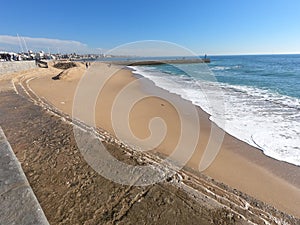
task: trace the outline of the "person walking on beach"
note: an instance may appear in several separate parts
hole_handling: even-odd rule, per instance
[[[86,62],[86,69],[88,69],[88,62]]]

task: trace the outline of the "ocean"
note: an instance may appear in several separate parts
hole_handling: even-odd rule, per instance
[[[196,105],[200,106],[203,110],[210,114],[210,119],[229,134],[263,151],[263,153],[275,159],[287,162],[295,165],[300,166],[300,55],[253,55],[249,56],[211,56],[211,64],[187,64],[165,65],[137,66],[132,67],[135,73],[139,74],[151,80],[158,86],[171,92],[179,95],[183,98],[191,101]]]

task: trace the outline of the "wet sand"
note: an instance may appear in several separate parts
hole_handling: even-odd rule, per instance
[[[274,160],[265,156],[258,150],[226,134],[220,151],[210,167],[203,173],[215,179],[254,197],[296,217],[300,217],[298,209],[300,202],[299,167]],[[21,76],[15,76],[15,82],[27,82],[29,86],[40,98],[45,99],[59,109],[72,116],[72,108],[75,91],[79,80],[82,76],[84,72],[83,68],[70,69],[58,80],[50,79],[62,71],[51,67],[50,69],[31,72]],[[162,99],[154,97],[148,97],[135,105],[131,110],[129,121],[133,133],[140,138],[146,138],[150,133],[148,126],[149,120],[155,116],[163,118],[168,128],[167,135],[163,142],[153,150],[167,155],[171,153],[180,135],[180,125],[178,115],[173,106],[166,101]],[[120,71],[106,82],[104,87],[98,97],[96,107],[96,125],[114,134],[110,118],[112,105],[115,98],[122,88],[136,80],[129,69]],[[188,161],[188,166],[196,170],[198,170],[200,160],[209,138],[212,124],[208,119],[208,115],[199,108],[200,128],[199,142],[193,157]],[[168,95],[170,94],[156,87],[150,82],[138,82],[129,88],[131,92],[128,94],[134,96],[141,93],[158,92]],[[118,71],[117,67],[101,64],[97,70],[102,72],[96,74],[91,81],[92,83],[101,81],[103,82],[107,73]],[[186,115],[182,119],[191,129],[195,126],[194,122]],[[122,127],[119,131],[123,139],[127,142],[133,141],[126,131],[122,134]],[[123,111],[116,111],[115,117],[123,117]],[[176,102],[184,101],[177,96],[172,95]],[[147,148],[154,143],[149,143],[142,148]],[[87,119],[86,123],[92,123],[86,118],[79,118],[83,120]]]

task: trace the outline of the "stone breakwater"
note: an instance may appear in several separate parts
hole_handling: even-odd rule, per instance
[[[0,76],[4,74],[14,73],[15,72],[31,69],[36,67],[35,61],[15,61],[13,62],[0,62]]]

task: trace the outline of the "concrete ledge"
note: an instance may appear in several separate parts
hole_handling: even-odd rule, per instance
[[[0,126],[0,213],[0,225],[25,224],[49,224],[30,186],[18,160],[12,150],[10,145],[7,140],[3,131]]]

